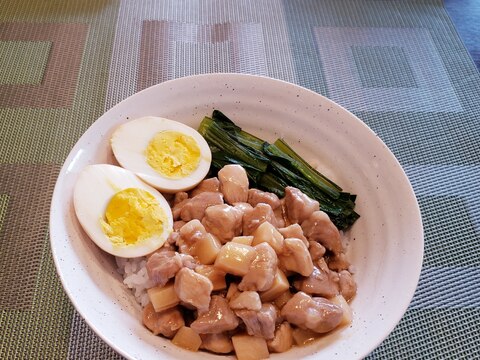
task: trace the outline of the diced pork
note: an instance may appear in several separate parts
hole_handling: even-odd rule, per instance
[[[185,325],[184,320],[181,313],[178,308],[179,307],[174,307],[161,312],[155,312],[152,303],[148,303],[143,310],[142,319],[144,324],[155,336],[160,334],[171,339],[181,327]]]
[[[270,205],[263,203],[259,203],[253,208],[249,210],[245,211],[243,218],[243,235],[251,235],[256,229],[259,225],[266,221],[270,222],[272,225],[276,226],[276,220],[275,215]]]
[[[174,243],[169,243],[171,242],[166,241],[162,247],[163,250],[165,251],[169,250],[167,251],[175,251],[177,250],[175,245],[175,241]],[[147,258],[149,257],[148,255]]]
[[[311,330],[318,333],[325,333],[330,331],[337,327],[340,323],[342,321],[343,311],[341,307],[324,298],[318,297],[311,297],[303,292],[300,291],[295,294],[284,306],[281,311],[281,315],[289,322],[303,329]]]
[[[291,224],[292,223],[300,223],[307,219],[313,212],[319,210],[319,204],[317,200],[313,200],[298,189],[294,187],[289,186],[285,188],[285,195],[284,199],[287,216]]]
[[[324,211],[316,211],[311,214],[309,218],[302,222],[301,226],[306,237],[311,241],[316,241],[323,245],[326,248],[336,254],[343,252],[343,248],[339,231]]]
[[[193,197],[203,192],[219,192],[219,186],[220,184],[218,178],[214,177],[210,178],[209,178],[202,181],[190,192],[190,196]]]
[[[252,207],[254,207],[259,203],[265,203],[271,206],[272,210],[274,210],[278,208],[281,204],[281,202],[277,195],[273,193],[267,192],[262,191],[257,189],[252,188],[248,190],[248,203],[252,205]]]
[[[218,177],[220,184],[220,190],[223,194],[224,198],[227,203],[232,204],[239,202],[247,202],[248,198],[248,191],[249,183],[246,171],[242,166],[238,165],[227,165],[218,171]]]
[[[173,228],[174,232],[178,232],[178,231],[182,226],[186,224],[186,222],[181,220],[176,220],[178,221],[174,221],[173,226]]]
[[[238,288],[243,291],[249,290],[256,291],[265,291],[271,288],[272,284],[273,284],[277,268],[278,258],[273,248],[268,243],[264,242],[254,246],[256,256],[250,266],[249,272],[245,275],[240,283],[239,282]]]
[[[236,314],[242,319],[246,326],[248,334],[253,336],[262,337],[268,340],[274,338],[276,318],[277,318],[277,311],[274,305],[267,303],[262,305],[262,307],[259,311],[245,310],[237,310]]]
[[[176,231],[174,231],[170,233],[167,239],[166,244],[168,243],[168,244],[172,245],[176,244],[176,243],[180,237],[179,233]],[[158,250],[165,248],[163,247]]]
[[[346,270],[350,267],[350,263],[347,259],[347,257],[345,253],[337,253],[332,256],[328,257],[327,261],[328,265],[328,267],[332,270],[339,271]]]
[[[146,265],[147,270],[149,277],[154,283],[157,286],[163,286],[167,283],[169,279],[173,278],[177,273],[183,266],[182,259],[178,253],[174,251],[160,251],[151,255],[148,259]]]
[[[253,209],[253,206],[246,202],[238,202],[233,204],[234,207],[242,212],[242,216],[246,211]]]
[[[239,324],[239,319],[230,308],[227,301],[224,297],[217,295],[213,295],[210,301],[210,305],[208,311],[199,315],[196,320],[193,321],[190,326],[194,331],[200,334],[216,334],[235,329]]]
[[[182,264],[184,268],[185,267],[189,269],[195,270],[198,265],[199,265],[197,261],[191,256],[187,254],[182,254],[180,253],[179,255],[182,260]]]
[[[300,239],[294,238],[288,238],[284,240],[284,248],[283,252],[279,257],[279,262],[282,269],[296,272],[304,276],[310,276],[313,271],[313,263],[307,248],[304,243]]]
[[[202,220],[206,208],[213,205],[218,205],[223,204],[223,197],[221,193],[217,192],[203,192],[187,200],[183,205],[180,211],[180,216],[181,220],[185,221],[189,221],[195,219]]]
[[[285,227],[286,224],[285,219],[283,208],[284,207],[280,206],[273,210],[275,217],[276,221],[276,225],[278,228],[282,228]]]
[[[350,272],[346,270],[343,270],[339,272],[339,280],[340,292],[343,297],[348,301],[350,300],[356,295],[357,287],[356,283],[353,278]]]
[[[198,309],[199,313],[205,312],[209,309],[210,297],[213,287],[212,282],[206,277],[188,268],[183,268],[177,272],[175,279],[174,288],[177,295],[182,302]]]
[[[315,262],[320,259],[325,255],[326,251],[325,247],[319,243],[315,241],[309,241],[309,252],[313,261]]]
[[[180,192],[175,193],[173,203],[174,206],[177,205],[181,203],[189,197],[187,192],[182,191],[178,191]]]
[[[173,218],[174,220],[178,220],[180,217],[181,210],[188,200],[188,193],[184,192],[177,192],[174,197],[172,210]]]
[[[205,211],[205,214],[202,220],[202,224],[205,226],[206,231],[214,235],[223,243],[225,243],[234,237],[240,235],[242,230],[242,219],[243,215],[241,211],[232,206],[225,204],[220,205],[209,206]]]
[[[339,294],[339,274],[330,270],[325,262],[323,258],[318,262],[321,267],[315,267],[312,273],[309,277],[298,280],[294,282],[294,286],[299,290],[311,295],[316,295],[328,298],[330,298],[338,294]]]
[[[197,242],[207,235],[207,233],[202,223],[199,220],[195,219],[188,222],[179,229],[179,236],[176,242],[177,247],[178,245],[180,253],[188,254],[192,255],[195,254],[195,249]]]

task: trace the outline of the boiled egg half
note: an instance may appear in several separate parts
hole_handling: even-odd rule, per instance
[[[180,191],[186,191],[191,189],[204,179],[209,170],[212,157],[210,149],[204,138],[194,129],[182,123],[164,118],[152,116],[146,116],[128,122],[119,126],[114,132],[111,139],[111,144],[114,155],[121,166],[133,172],[147,183],[163,192],[174,193]]]
[[[91,239],[103,250],[113,255],[128,258],[143,256],[155,251],[163,245],[173,229],[173,221],[170,206],[162,194],[142,181],[132,172],[117,166],[108,164],[87,165],[80,174],[74,188],[74,209],[80,224]]]

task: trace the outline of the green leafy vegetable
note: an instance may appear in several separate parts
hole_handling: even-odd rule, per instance
[[[354,211],[356,195],[341,191],[343,189],[320,173],[299,156],[283,139],[277,139],[273,145],[243,130],[219,110],[214,110],[211,117],[205,117],[199,127],[199,131],[206,140],[212,151],[211,174],[215,175],[224,166],[228,164],[238,164],[244,167],[247,172],[251,185],[260,189],[274,193],[280,197],[284,197],[284,190],[286,186],[294,186],[315,200],[319,201],[321,210],[325,211],[339,229],[344,230],[350,227],[360,216]]]

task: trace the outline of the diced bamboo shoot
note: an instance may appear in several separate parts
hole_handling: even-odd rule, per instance
[[[244,276],[249,270],[250,265],[252,261],[255,257],[256,253],[253,247],[247,245],[236,243],[229,242],[223,245],[215,261],[214,266],[219,269],[231,274],[240,276]]]
[[[232,338],[233,346],[238,360],[255,360],[264,359],[269,357],[269,353],[266,340],[262,338],[248,335],[234,335]]]
[[[202,340],[202,344],[200,348],[208,350],[215,353],[223,354],[227,354],[233,351],[233,345],[230,336],[225,332],[220,333],[212,334],[199,334]]]
[[[232,282],[233,283],[230,283],[226,296],[226,299],[229,300],[230,300],[239,292],[237,284]]]
[[[193,330],[189,327],[184,326],[180,328],[172,340],[172,343],[178,346],[191,351],[198,351],[201,345],[202,341],[200,335]]]
[[[311,330],[307,330],[299,328],[295,328],[292,332],[293,340],[294,338],[295,344],[296,344],[300,346],[305,345],[310,343],[320,336],[320,334],[315,332]]]
[[[292,347],[293,343],[292,328],[288,322],[284,322],[278,326],[275,332],[275,335],[273,339],[267,342],[268,348],[270,352],[281,353],[287,351]]]
[[[213,235],[208,233],[197,241],[195,248],[195,255],[200,263],[205,265],[209,265],[214,263],[217,256],[222,246],[219,240]]]
[[[248,236],[237,236],[233,238],[232,238],[231,242],[240,243],[246,245],[251,246],[254,238],[254,237],[250,235]]]
[[[328,300],[341,307],[343,311],[343,314],[342,319],[339,325],[340,326],[347,326],[351,324],[353,316],[353,312],[350,306],[342,295],[338,295]]]
[[[150,300],[156,312],[160,312],[173,307],[177,305],[180,301],[175,291],[173,282],[171,282],[162,287],[159,286],[148,289],[147,292]]]
[[[222,271],[216,268],[212,265],[199,265],[195,268],[195,272],[205,276],[212,282],[213,288],[212,290],[215,291],[226,289],[225,272]]]
[[[269,302],[274,300],[287,290],[289,289],[290,285],[286,276],[278,267],[276,273],[272,287],[270,289],[260,293],[260,297],[263,302]]]
[[[266,242],[274,249],[277,254],[281,254],[283,250],[284,243],[284,239],[282,235],[273,225],[268,222],[263,222],[253,233],[254,238],[253,239],[252,246],[258,245],[259,243]]]
[[[279,296],[274,300],[274,304],[278,307],[276,308],[282,309],[285,304],[293,297],[293,294],[289,291],[287,290]]]
[[[247,291],[243,292],[239,292],[234,296],[231,299],[229,303],[230,308],[235,310],[244,309],[258,311],[262,308],[262,304],[259,296],[257,292],[253,291]]]

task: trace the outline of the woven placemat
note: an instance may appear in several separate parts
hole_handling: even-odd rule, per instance
[[[105,110],[137,91],[156,83],[187,75],[211,72],[237,72],[264,75],[296,83],[329,97],[357,115],[379,134],[403,165],[414,187],[421,208],[425,230],[425,258],[419,286],[409,309],[394,331],[368,358],[396,358],[479,358],[480,280],[480,150],[480,76],[443,7],[442,1],[396,1],[312,0],[294,1],[218,0],[154,1],[140,0],[14,1],[0,0],[0,284],[0,359],[100,359],[121,358],[92,331],[74,309],[63,291],[53,265],[48,239],[48,214],[53,187],[60,168],[70,149],[82,134]]]

